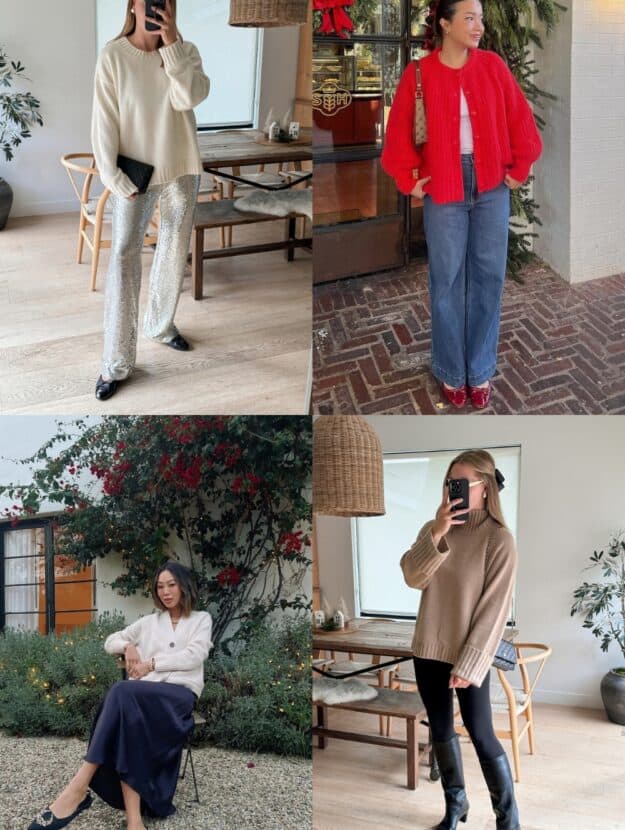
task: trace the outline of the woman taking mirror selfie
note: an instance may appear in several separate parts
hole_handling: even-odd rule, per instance
[[[478,0],[440,0],[435,11],[435,28],[442,45],[424,59],[409,64],[399,82],[388,119],[382,165],[403,193],[423,200],[424,229],[427,242],[432,325],[432,373],[439,382],[443,397],[455,407],[463,407],[469,396],[474,407],[482,409],[488,405],[491,391],[490,381],[496,370],[501,305],[507,262],[510,192],[524,184],[543,147],[529,104],[510,70],[496,53],[477,48],[484,33],[482,7]],[[423,96],[416,101],[418,75]]]
[[[160,198],[160,227],[151,272],[143,329],[146,336],[178,350],[187,351],[190,345],[174,326],[174,317],[182,285],[202,167],[193,108],[208,96],[209,86],[197,48],[189,41],[183,41],[176,27],[176,0],[128,0],[126,19],[120,35],[106,45],[99,56],[96,69],[92,126],[92,144],[98,171],[113,200],[113,222],[111,252],[105,290],[104,343],[101,372],[96,385],[96,397],[102,401],[110,398],[135,367],[141,274],[141,252],[148,223]]]
[[[29,826],[29,830],[59,830],[92,805],[93,799],[89,787],[111,806],[126,812],[127,830],[145,830],[141,814],[163,818],[176,812],[172,802],[177,782],[182,750],[193,725],[193,708],[202,691],[204,680],[203,666],[211,647],[212,620],[210,614],[193,610],[198,596],[192,572],[176,561],[168,561],[156,572],[152,586],[152,597],[157,610],[107,638],[103,646],[109,654],[124,655],[128,679],[115,683],[107,693],[95,715],[84,763],[63,791]]]
[[[439,764],[447,811],[437,830],[456,830],[459,821],[466,822],[469,808],[465,787],[460,746],[454,728],[453,689],[457,695],[463,722],[475,747],[495,812],[497,830],[519,830],[520,824],[508,758],[494,732],[490,702],[490,669],[508,619],[517,561],[514,540],[504,521],[499,496],[504,480],[488,451],[478,450],[460,453],[452,462],[446,473],[443,499],[434,519],[422,528],[414,544],[400,561],[406,584],[422,591],[418,615],[412,646],[417,684],[429,720],[435,754]],[[469,512],[453,512],[464,499],[450,497],[450,493],[465,488]]]

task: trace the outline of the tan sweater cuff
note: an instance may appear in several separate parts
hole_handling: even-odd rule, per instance
[[[412,547],[402,558],[400,562],[406,583],[417,588],[425,587],[449,554],[450,550],[444,536],[439,543],[439,548],[435,546],[430,529],[414,543]]]
[[[481,686],[492,664],[493,655],[465,644],[455,664],[452,668],[451,673],[471,682],[475,686]]]
[[[174,68],[180,61],[185,59],[186,55],[181,41],[179,39],[167,46],[163,46],[159,50],[163,60],[165,70]]]

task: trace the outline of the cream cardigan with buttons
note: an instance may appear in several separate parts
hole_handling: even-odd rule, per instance
[[[197,140],[197,127],[193,110],[209,93],[210,83],[202,68],[201,58],[194,43],[178,41],[151,52],[138,49],[124,36],[108,43],[100,53],[96,66],[91,135],[96,164],[104,185],[117,196],[128,197],[137,191],[136,185],[116,166],[119,153],[155,167],[150,185],[162,184],[188,174],[201,174],[203,170]]]
[[[105,651],[110,654],[123,654],[126,647],[131,644],[136,646],[143,661],[154,659],[155,671],[149,673],[140,680],[156,682],[166,682],[185,686],[199,697],[204,685],[203,665],[212,647],[212,618],[208,612],[192,611],[189,617],[182,617],[174,630],[168,611],[157,611],[152,614],[141,618],[124,629],[109,635],[104,644]]]

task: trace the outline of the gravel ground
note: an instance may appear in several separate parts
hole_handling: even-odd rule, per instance
[[[178,813],[164,820],[145,819],[147,830],[305,830],[312,827],[312,762],[307,760],[203,747],[192,749],[201,804],[193,803],[194,791],[189,766],[184,780],[180,781],[174,801]],[[25,830],[38,811],[54,799],[80,765],[86,744],[76,739],[50,738],[15,738],[0,733],[0,830]],[[91,809],[80,815],[70,826],[77,830],[120,830],[125,827],[124,814],[96,798]]]

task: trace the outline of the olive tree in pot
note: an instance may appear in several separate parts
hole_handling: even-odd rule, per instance
[[[0,148],[3,152],[7,162],[13,159],[13,150],[21,144],[22,140],[31,136],[30,128],[36,124],[43,126],[43,121],[39,112],[40,102],[29,93],[7,92],[0,91]],[[4,48],[0,46],[0,88],[10,88],[15,78],[26,78],[23,74],[25,67],[18,61],[9,61]],[[5,227],[13,201],[13,191],[8,183],[0,176],[0,232]]]
[[[586,569],[601,569],[601,578],[595,582],[585,582],[573,592],[575,600],[571,610],[571,615],[580,614],[584,616],[583,627],[591,630],[594,636],[600,639],[602,651],[607,652],[611,644],[615,643],[623,655],[624,665],[611,669],[601,680],[601,694],[608,718],[615,723],[625,725],[625,533],[621,532],[611,539],[607,551],[594,551],[590,558],[591,563]]]

